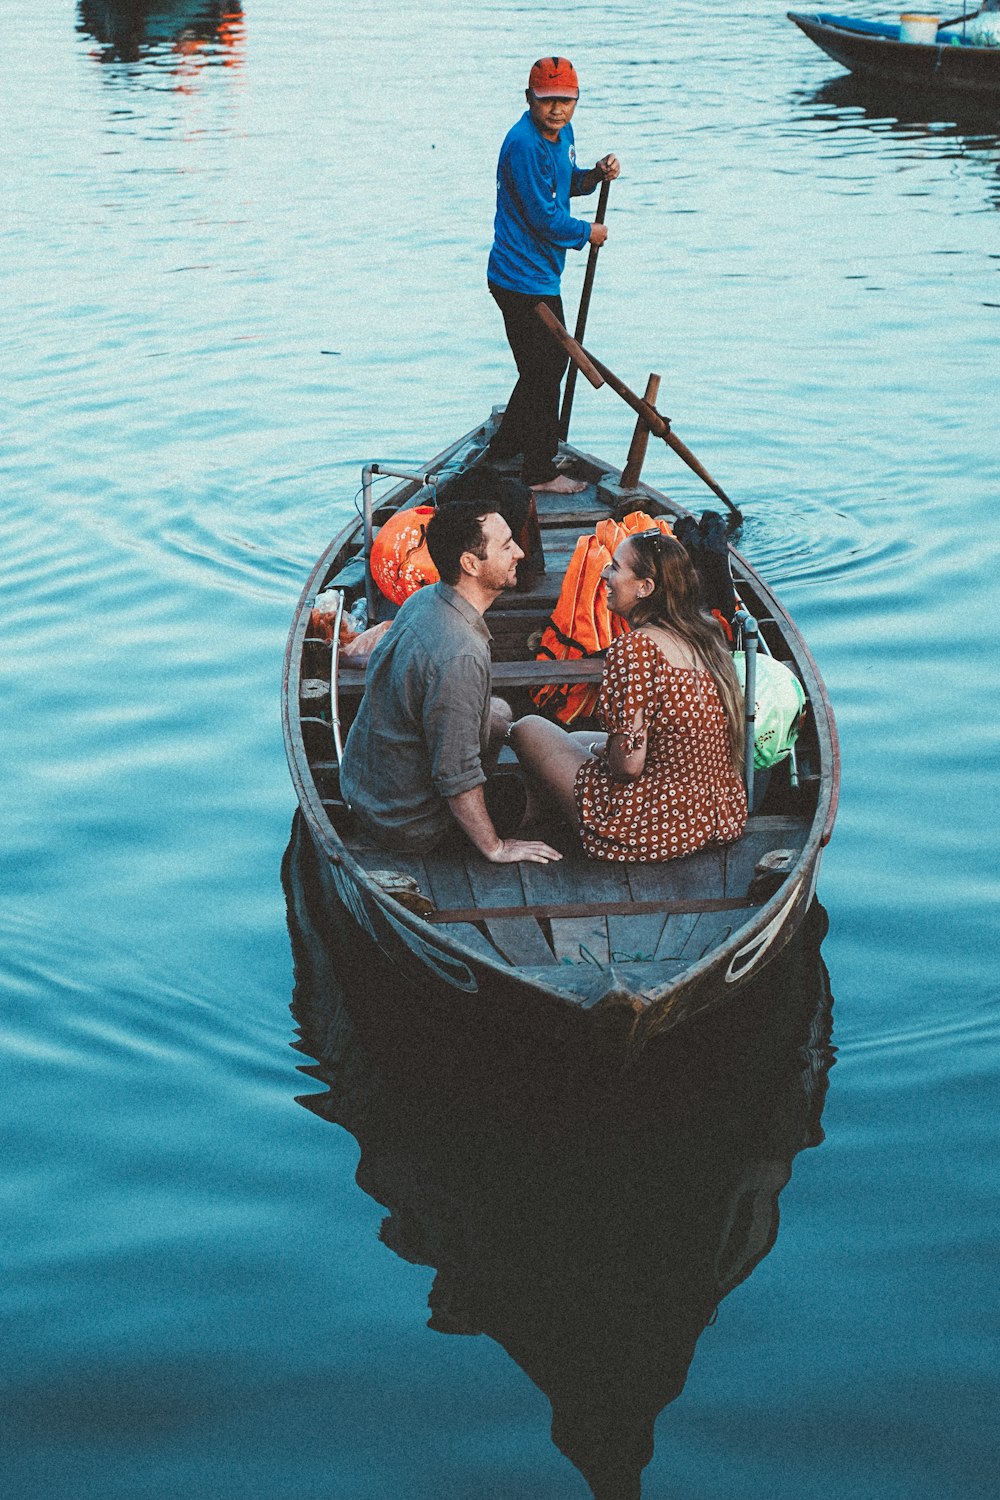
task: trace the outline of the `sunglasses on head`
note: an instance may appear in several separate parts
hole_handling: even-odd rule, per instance
[[[651,541],[658,548],[673,539],[658,528],[651,528],[641,532],[633,533],[630,540],[634,542],[642,542]]]

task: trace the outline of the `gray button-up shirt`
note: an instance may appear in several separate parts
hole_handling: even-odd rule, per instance
[[[456,824],[444,800],[486,782],[482,764],[489,740],[491,679],[490,636],[482,615],[454,588],[441,582],[421,588],[407,600],[370,659],[364,697],[344,749],[340,788],[364,827],[385,847],[419,851],[432,848]]]

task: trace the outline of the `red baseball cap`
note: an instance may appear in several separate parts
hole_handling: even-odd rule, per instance
[[[579,86],[577,74],[571,62],[566,58],[554,56],[540,59],[534,63],[530,71],[528,89],[537,98],[558,97],[579,99]]]

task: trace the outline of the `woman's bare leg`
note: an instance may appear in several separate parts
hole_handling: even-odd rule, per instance
[[[509,740],[528,779],[529,789],[542,799],[555,803],[563,817],[576,829],[578,822],[573,788],[578,770],[591,757],[587,743],[596,737],[580,733],[570,733],[560,726],[538,716],[531,715],[516,721],[510,731]]]

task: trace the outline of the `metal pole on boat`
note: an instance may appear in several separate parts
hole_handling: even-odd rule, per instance
[[[372,503],[372,477],[379,467],[375,464],[367,464],[362,471],[363,509],[364,537],[363,546],[365,593],[368,620],[373,622],[374,604],[374,587],[370,564],[373,536]]]
[[[756,688],[756,658],[759,640],[759,628],[756,619],[744,611],[736,615],[743,634],[745,669],[744,702],[745,710],[744,775],[747,794],[748,808],[752,811],[754,775]]]
[[[340,641],[340,633],[345,604],[344,593],[340,590],[335,615],[331,647],[330,686],[331,726],[338,769],[342,766],[343,754],[343,746],[339,708],[339,695],[338,672]]]

